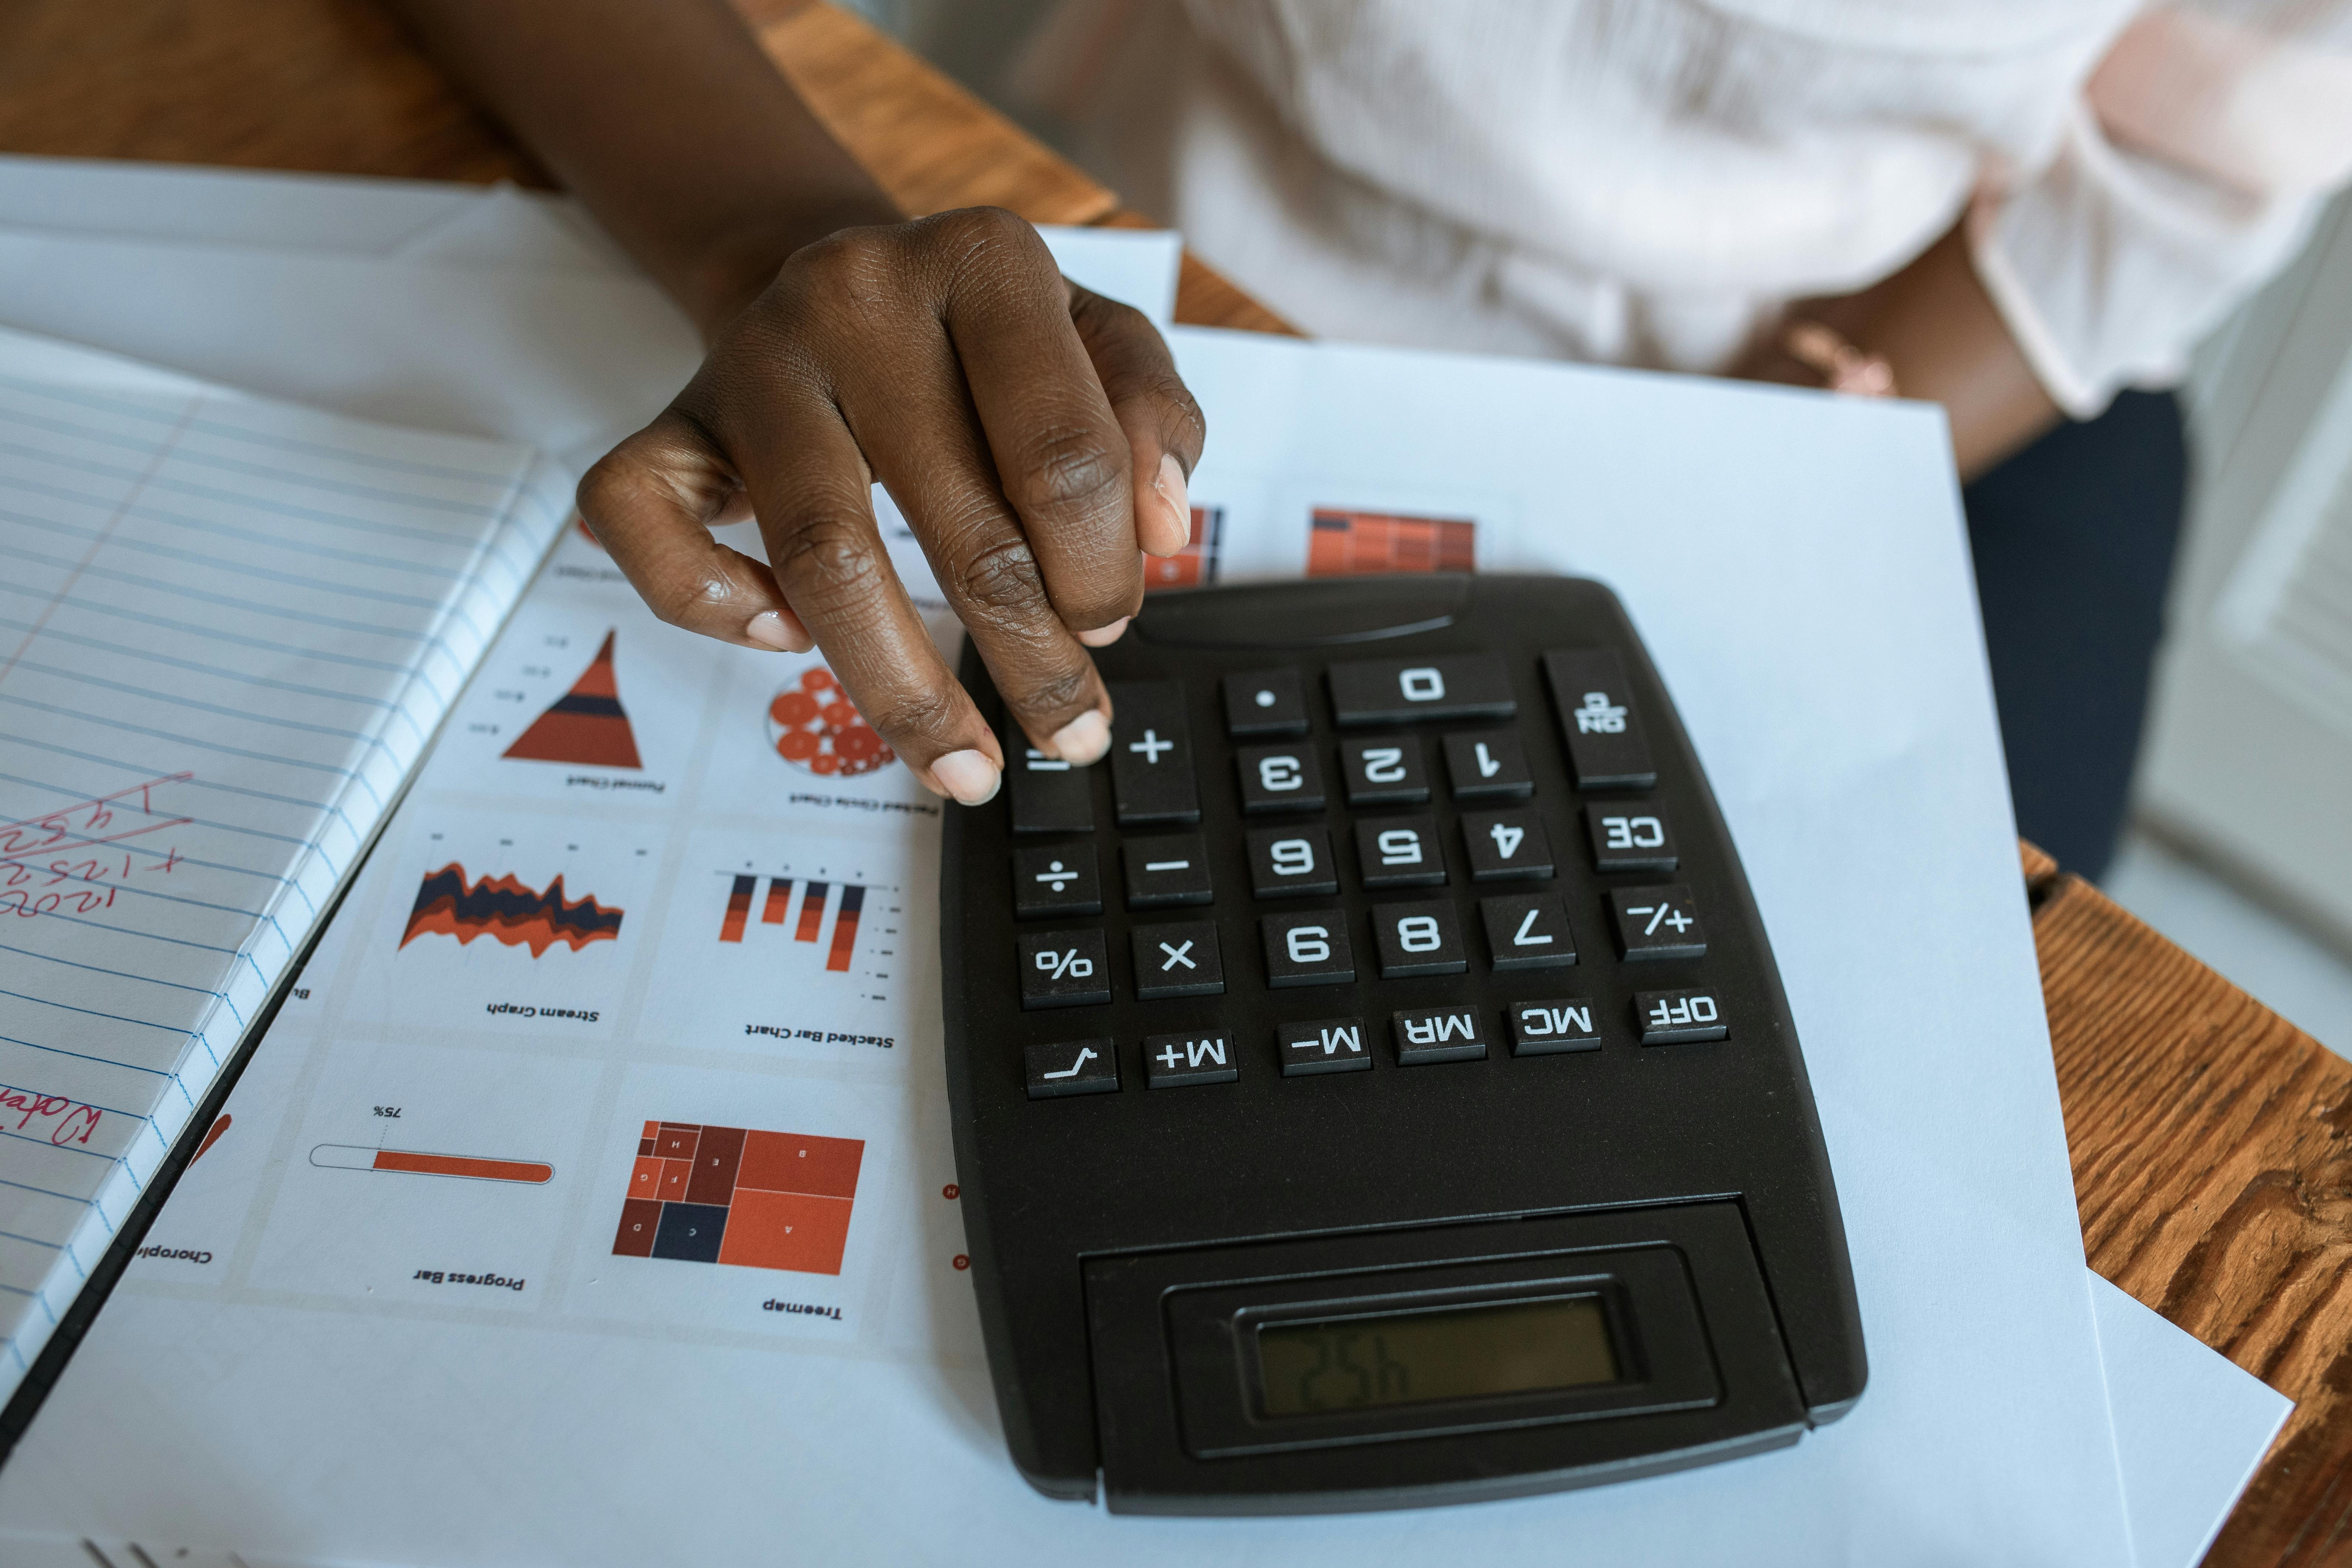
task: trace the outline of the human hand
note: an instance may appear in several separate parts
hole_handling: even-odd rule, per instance
[[[593,467],[578,490],[583,519],[661,619],[739,646],[790,651],[819,647],[859,710],[929,788],[971,805],[993,796],[1004,764],[1003,749],[937,650],[890,565],[870,503],[877,479],[899,505],[1013,715],[1039,751],[1084,765],[1108,749],[1111,705],[1086,647],[1112,642],[1142,603],[1139,552],[1171,556],[1190,539],[1187,479],[1201,452],[1205,426],[1160,337],[1140,313],[1066,281],[1032,226],[1000,209],[966,209],[909,223],[840,230],[793,253],[758,299],[718,333],[700,370],[667,410]],[[757,518],[772,566],[717,542],[711,527]]]

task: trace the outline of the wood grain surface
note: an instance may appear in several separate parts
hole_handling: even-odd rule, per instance
[[[2299,1403],[2294,1417],[2207,1560],[2230,1568],[2352,1566],[2352,1068],[2027,846],[2021,847],[2088,1258],[2102,1274]],[[7,0],[0,5],[0,150],[542,185],[545,177],[488,118],[469,107],[367,0]],[[1103,189],[865,24],[820,0],[736,0],[781,68],[910,214],[989,201],[1041,222],[1144,223]],[[1181,279],[1180,320],[1270,331],[1291,328],[1190,256]]]

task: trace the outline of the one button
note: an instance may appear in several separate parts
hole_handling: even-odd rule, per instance
[[[1200,814],[1196,780],[1184,710],[1183,688],[1178,681],[1113,683],[1108,689],[1116,711],[1109,755],[1119,826],[1198,820]]]
[[[1226,674],[1222,682],[1228,731],[1234,739],[1306,734],[1309,725],[1303,682],[1295,668]]]
[[[1508,718],[1517,710],[1505,661],[1494,655],[1458,655],[1412,659],[1356,661],[1331,665],[1328,674],[1337,722],[1343,727],[1474,717]]]
[[[1254,894],[1260,899],[1336,894],[1339,889],[1328,834],[1322,826],[1254,829],[1246,837]]]
[[[1356,978],[1344,910],[1326,910],[1261,917],[1261,929],[1269,985],[1276,988],[1351,984]]]
[[[1533,793],[1533,777],[1518,737],[1509,731],[1447,734],[1443,742],[1450,785],[1454,797],[1461,800],[1523,798]]]
[[[1467,967],[1466,952],[1452,902],[1441,900],[1376,905],[1370,910],[1382,980],[1465,973]]]
[[[1131,910],[1210,903],[1213,892],[1204,837],[1196,834],[1124,839],[1121,846],[1127,907]]]
[[[1555,893],[1496,896],[1480,900],[1480,910],[1494,969],[1503,971],[1565,967],[1577,963],[1576,949],[1562,899]]]
[[[1611,889],[1609,899],[1622,955],[1627,961],[1686,959],[1703,956],[1706,948],[1706,937],[1687,886],[1676,884]]]
[[[1550,847],[1539,813],[1532,808],[1496,812],[1466,813],[1462,817],[1463,835],[1474,881],[1551,878],[1555,869]]]
[[[1408,736],[1375,741],[1350,740],[1342,743],[1339,752],[1347,800],[1351,806],[1420,803],[1427,801],[1431,793],[1419,738]]]
[[[1005,746],[1005,754],[1013,760],[1007,777],[1012,828],[1015,834],[1087,833],[1094,827],[1091,783],[1087,771],[1029,747],[1016,728]]]
[[[1108,1037],[1086,1040],[1029,1045],[1024,1047],[1024,1073],[1028,1096],[1033,1100],[1116,1091],[1119,1088],[1113,1043]]]
[[[1728,1025],[1716,994],[1705,988],[1635,993],[1634,1010],[1643,1045],[1721,1040],[1728,1037]]]
[[[1678,858],[1671,831],[1662,812],[1647,805],[1591,805],[1586,808],[1585,816],[1596,868],[1605,872],[1634,870],[1670,871],[1677,868]]]
[[[1236,752],[1236,765],[1244,809],[1250,814],[1320,809],[1325,804],[1324,787],[1318,761],[1311,745],[1296,745],[1243,748]]]
[[[1435,820],[1432,816],[1360,820],[1354,829],[1363,885],[1370,888],[1442,885],[1447,880]]]
[[[1595,1026],[1593,1003],[1582,997],[1558,1000],[1519,1002],[1509,1006],[1513,1055],[1522,1057],[1597,1050],[1602,1043]]]
[[[1543,660],[1554,707],[1567,742],[1579,789],[1649,787],[1655,783],[1655,773],[1619,655],[1609,648],[1548,651]]]
[[[1103,1005],[1111,1000],[1105,940],[1100,929],[1022,933],[1015,939],[1024,1009]]]
[[[1148,1089],[1153,1089],[1234,1082],[1238,1078],[1238,1057],[1228,1036],[1222,1032],[1186,1034],[1164,1034],[1147,1037],[1141,1045]]]
[[[1283,1076],[1303,1076],[1370,1069],[1373,1059],[1364,1041],[1361,1019],[1349,1017],[1277,1025],[1276,1046]]]
[[[1392,1016],[1392,1029],[1400,1065],[1419,1065],[1482,1058],[1487,1054],[1487,1043],[1480,1034],[1477,1010],[1465,1006],[1396,1012]]]
[[[1225,990],[1215,923],[1206,921],[1135,927],[1131,932],[1139,998],[1151,1000],[1221,994]]]
[[[1013,889],[1016,915],[1024,919],[1058,915],[1090,915],[1101,913],[1102,899],[1096,854],[1091,843],[1020,849],[1013,855]]]

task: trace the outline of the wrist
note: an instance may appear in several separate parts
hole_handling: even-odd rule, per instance
[[[683,268],[676,288],[677,298],[708,342],[767,288],[787,258],[797,250],[840,229],[898,223],[903,216],[877,193],[844,193],[836,199],[802,206],[785,214],[748,220],[716,233],[695,248],[692,260]]]

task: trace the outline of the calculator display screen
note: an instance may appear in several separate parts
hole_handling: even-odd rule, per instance
[[[1265,1415],[1280,1416],[1616,1383],[1621,1375],[1603,1310],[1596,1298],[1582,1296],[1265,1325],[1257,1334]]]

